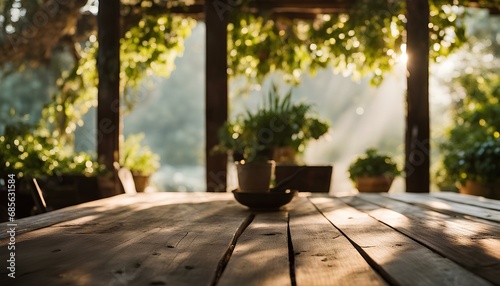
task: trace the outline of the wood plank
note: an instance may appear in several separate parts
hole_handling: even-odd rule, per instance
[[[358,252],[350,242],[304,197],[294,198],[291,205],[289,226],[290,230],[290,235],[294,253],[295,277],[296,285],[386,285],[386,283],[371,267]]]
[[[230,285],[231,286],[235,285],[236,281],[245,285],[292,285],[289,267],[288,243],[287,238],[288,213],[284,211],[279,212],[261,213],[257,213],[254,220],[240,237],[237,242],[233,253],[219,281],[218,286]]]
[[[495,222],[500,222],[500,211],[474,206],[444,200],[426,195],[413,194],[407,193],[403,193],[399,194],[385,194],[392,198],[404,202],[409,203],[430,209],[440,212],[452,215],[459,215],[464,216],[464,215],[478,218]]]
[[[211,215],[200,215],[198,222],[188,219],[186,224],[174,224],[182,226],[175,234],[181,234],[186,233],[182,240],[174,241],[164,244],[156,250],[157,255],[153,255],[155,259],[149,259],[145,265],[144,271],[132,281],[140,285],[148,279],[153,286],[161,282],[165,285],[212,285],[217,278],[220,263],[225,260],[229,250],[233,249],[235,239],[248,224],[249,212],[237,206],[226,208],[210,204]],[[116,262],[122,262],[118,258]]]
[[[45,227],[66,221],[73,220],[79,218],[90,217],[97,212],[104,212],[119,208],[128,205],[134,205],[135,208],[139,208],[139,206],[146,207],[157,204],[170,204],[193,203],[203,202],[215,199],[233,201],[232,194],[226,193],[218,193],[216,198],[205,193],[183,193],[166,192],[162,193],[142,193],[131,196],[126,194],[81,204],[39,215],[23,218],[15,221],[16,225],[16,232],[17,235],[37,229]],[[9,236],[6,232],[10,227],[6,224],[0,224],[0,240]]]
[[[218,200],[197,203],[144,205],[135,209],[130,206],[121,207],[122,212],[106,211],[86,222],[67,222],[31,232],[20,236],[16,252],[17,257],[29,257],[29,259],[20,259],[17,266],[18,276],[14,282],[18,285],[30,285],[30,281],[40,281],[52,285],[119,285],[134,284],[157,285],[211,285],[216,276],[218,264],[225,256],[232,243],[233,237],[242,224],[244,224],[250,213],[232,201]],[[5,285],[7,275],[1,275],[0,284]],[[6,247],[1,247],[0,256],[5,257]]]
[[[475,221],[471,221],[463,218],[450,216],[414,206],[382,196],[373,194],[364,194],[354,198],[341,199],[359,210],[363,210],[374,218],[407,235],[417,241],[448,258],[472,272],[494,283],[500,283],[500,240],[500,225],[496,226]]]
[[[388,226],[378,221],[364,213],[349,206],[338,199],[325,197],[312,197],[311,200],[318,208],[355,246],[365,258],[390,284],[405,285],[452,285],[459,283],[463,285],[489,285],[489,283],[471,273],[448,259],[441,256]]]
[[[470,205],[491,209],[495,210],[500,211],[500,200],[489,199],[487,198],[476,196],[457,193],[447,192],[438,192],[436,193],[430,193],[431,196],[439,198],[445,200]]]

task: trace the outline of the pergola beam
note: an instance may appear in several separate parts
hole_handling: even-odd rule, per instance
[[[105,190],[100,196],[107,197],[119,193],[119,187],[118,180],[115,168],[115,162],[119,162],[120,106],[119,94],[120,52],[120,0],[108,0],[99,2],[99,10],[97,18],[98,26],[98,38],[99,46],[98,51],[97,66],[99,78],[98,87],[97,128],[97,144],[98,162],[103,165],[108,173],[113,184],[110,189]]]
[[[429,5],[427,0],[407,0],[407,53],[408,57],[407,66],[407,122],[406,127],[405,152],[406,192],[429,192],[430,186],[430,125],[429,102],[429,34],[428,30],[429,16]]]
[[[208,192],[225,192],[227,183],[227,156],[223,154],[210,154],[214,146],[218,144],[217,131],[227,119],[228,115],[228,86],[227,63],[227,13],[231,8],[225,1],[219,0],[206,0],[205,7],[206,41],[205,86],[206,90],[205,97],[206,143],[205,149],[206,159],[206,183]]]
[[[296,0],[256,0],[249,3],[250,12],[267,11],[271,11],[275,13],[295,13],[302,14],[306,13],[311,14],[324,14],[346,12],[353,6],[356,1],[338,0],[334,1],[330,0],[316,0],[312,1]]]

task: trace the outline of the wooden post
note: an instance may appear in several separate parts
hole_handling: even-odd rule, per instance
[[[228,111],[228,87],[227,64],[227,12],[233,8],[224,0],[205,0],[206,47],[206,93],[205,97],[206,141],[206,183],[208,192],[225,192],[227,183],[227,156],[223,154],[212,155],[210,150],[218,143],[217,136],[217,131],[227,119]]]
[[[104,1],[99,1],[98,19],[98,40],[99,44],[97,64],[99,77],[98,90],[97,129],[97,145],[98,159],[99,163],[104,165],[110,176],[112,183],[111,190],[106,190],[101,195],[105,197],[119,193],[119,186],[114,164],[119,161],[120,104],[119,95],[119,82],[120,60],[119,55],[120,41],[120,0],[108,0]]]
[[[428,30],[429,16],[429,5],[427,0],[407,0],[407,52],[408,56],[407,69],[407,115],[405,157],[406,187],[406,192],[429,192],[430,184],[430,175],[429,171],[430,163],[430,138],[429,115],[429,34]]]

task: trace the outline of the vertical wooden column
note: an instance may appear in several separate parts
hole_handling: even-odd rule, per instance
[[[429,16],[429,7],[428,0],[407,0],[407,52],[408,56],[407,69],[407,115],[405,156],[406,188],[406,192],[429,192],[430,184],[430,147],[429,88],[429,34],[428,30]]]
[[[100,194],[104,197],[119,193],[119,187],[117,175],[114,167],[114,163],[119,161],[119,134],[120,130],[119,126],[120,122],[119,80],[120,60],[119,55],[120,41],[120,0],[108,0],[104,1],[99,1],[98,22],[98,41],[99,45],[98,52],[97,67],[99,76],[98,91],[97,125],[97,145],[98,159],[99,163],[104,165],[111,181],[113,185],[102,194]]]
[[[206,151],[206,183],[208,192],[225,192],[227,183],[227,156],[222,154],[212,155],[210,150],[218,143],[217,136],[217,131],[227,119],[228,113],[228,87],[227,64],[227,13],[223,13],[229,7],[224,0],[205,0],[206,47],[206,93],[205,97]]]

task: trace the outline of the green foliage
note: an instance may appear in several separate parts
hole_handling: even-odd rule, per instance
[[[129,135],[125,141],[121,149],[120,156],[120,165],[129,169],[133,174],[149,175],[155,172],[159,167],[159,161],[160,159],[158,155],[152,152],[148,146],[143,146],[142,141],[144,138],[144,133],[139,133],[141,134]]]
[[[0,136],[0,162],[2,162],[0,169],[1,174],[15,173],[18,177],[29,176],[37,177],[64,174],[79,174],[88,176],[98,174],[101,170],[98,163],[93,160],[89,154],[83,153],[75,154],[56,139],[51,137],[48,131],[41,128],[33,128],[25,124],[20,123],[7,126],[6,130],[4,135]]]
[[[259,160],[266,160],[270,158],[274,147],[292,147],[298,152],[302,152],[307,142],[320,137],[328,131],[329,125],[326,121],[319,119],[317,115],[311,110],[313,106],[304,102],[292,103],[290,90],[284,97],[280,97],[276,86],[274,85],[270,90],[263,105],[258,107],[257,111],[253,112],[248,110],[243,114],[237,116],[235,120],[226,122],[224,126],[219,130],[218,135],[220,144],[216,146],[216,150],[221,151],[231,151],[242,154],[245,159],[250,161]]]
[[[193,19],[164,14],[152,16],[144,14],[142,19],[125,33],[120,43],[120,89],[121,99],[125,111],[130,111],[138,101],[136,91],[142,80],[153,74],[160,76],[168,77],[175,67],[174,60],[181,55],[184,49],[184,39],[188,37],[195,24]],[[98,84],[97,61],[98,45],[96,35],[91,35],[88,40],[78,44],[79,59],[71,69],[62,73],[61,78],[57,81],[58,91],[53,94],[53,98],[43,111],[43,117],[45,121],[45,127],[53,131],[53,135],[68,143],[73,143],[73,133],[77,126],[83,126],[82,116],[88,112],[89,108],[97,106],[97,88]]]
[[[319,69],[330,67],[336,72],[358,78],[371,73],[373,84],[377,85],[382,82],[384,73],[391,70],[397,63],[402,52],[402,46],[406,41],[405,22],[405,1],[371,0],[373,1],[358,1],[347,14],[320,15],[312,20],[293,20],[246,13],[237,13],[233,15],[228,26],[229,73],[236,76],[243,75],[259,83],[266,74],[280,69],[291,82],[298,83],[302,74],[308,70],[313,74]],[[430,4],[430,58],[437,60],[455,50],[465,41],[463,21],[464,9],[443,0],[432,0]]]
[[[477,142],[468,148],[456,154],[456,161],[454,165],[449,165],[454,173],[459,174],[460,178],[462,182],[468,180],[489,183],[494,183],[500,179],[500,139],[492,139],[490,140],[481,142]]]
[[[359,177],[364,177],[383,176],[394,177],[399,175],[400,171],[397,165],[390,156],[383,154],[378,153],[377,149],[371,148],[366,150],[365,154],[362,155],[355,159],[350,165],[348,169],[349,174],[349,178],[353,181]]]
[[[190,34],[196,23],[193,19],[165,14],[152,16],[145,14],[138,24],[130,29],[121,40],[120,45],[121,51],[120,55],[121,67],[120,75],[121,81],[121,90],[125,93],[123,98],[127,109],[131,109],[135,103],[134,94],[131,89],[136,89],[141,82],[148,75],[153,74],[167,78],[175,68],[174,62],[176,58],[182,55],[184,50],[184,41]]]
[[[458,101],[453,117],[455,125],[449,129],[447,136],[447,141],[443,142],[440,146],[443,156],[443,166],[444,170],[439,170],[442,180],[449,181],[464,181],[469,179],[483,181],[488,181],[493,179],[488,168],[481,163],[491,161],[482,157],[482,153],[494,155],[500,138],[500,119],[497,114],[500,114],[500,75],[495,72],[482,69],[478,71],[478,74],[466,74],[461,76],[456,79],[464,90],[462,91],[467,95]],[[474,162],[474,160],[481,158],[481,162]],[[495,163],[489,167],[495,168]],[[497,172],[497,178],[500,176],[500,172]],[[494,149],[488,151],[490,147]]]
[[[438,145],[442,157],[439,168],[435,174],[438,185],[442,187],[453,186],[457,182],[464,182],[470,175],[464,171],[464,162],[462,156],[477,143],[486,142],[500,138],[500,120],[498,116],[500,112],[500,78],[499,74],[500,58],[500,46],[496,40],[500,23],[498,17],[490,16],[486,10],[470,9],[467,16],[468,40],[464,47],[453,56],[453,63],[454,69],[450,72],[451,76],[441,81],[441,85],[448,87],[453,100],[453,109],[451,115],[451,125],[447,129],[444,137]]]

